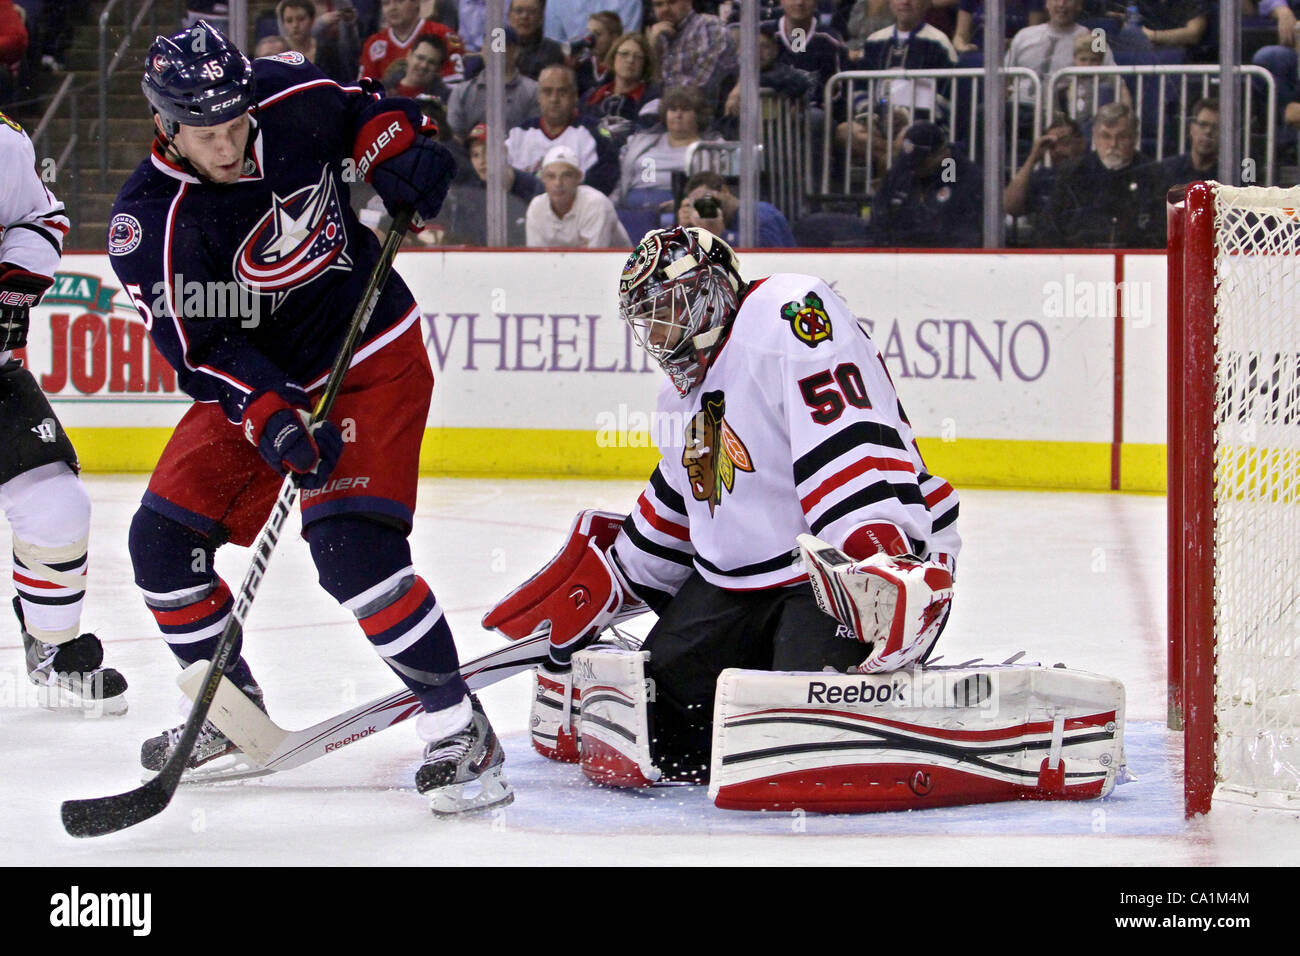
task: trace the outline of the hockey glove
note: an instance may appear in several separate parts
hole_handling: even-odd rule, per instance
[[[418,134],[404,113],[394,111],[378,115],[365,125],[357,138],[354,157],[358,173],[374,186],[390,214],[403,207],[411,207],[426,221],[433,220],[441,208],[456,171],[456,163],[451,153],[439,143]]]
[[[30,310],[52,284],[52,279],[7,263],[0,263],[0,351],[8,351],[24,347],[27,343],[30,320]]]
[[[269,390],[247,406],[243,421],[244,434],[266,461],[282,475],[295,474],[301,488],[310,490],[323,487],[327,482],[342,453],[344,444],[341,432],[332,422],[324,421],[308,427],[310,415],[306,409],[290,405],[283,397]]]
[[[908,555],[892,555],[880,550],[864,560],[855,560],[814,536],[804,534],[797,538],[818,606],[846,627],[852,637],[869,647],[868,657],[855,669],[861,673],[880,673],[906,668],[924,660],[938,638],[947,619],[953,594],[953,577],[947,566]]]

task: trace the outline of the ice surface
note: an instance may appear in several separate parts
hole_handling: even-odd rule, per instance
[[[241,783],[185,787],[161,815],[123,833],[79,841],[63,834],[57,810],[62,799],[113,794],[136,786],[139,742],[178,721],[177,670],[132,582],[125,532],[145,484],[145,476],[87,476],[95,505],[91,543],[91,584],[83,624],[104,636],[108,660],[130,680],[128,715],[97,720],[29,705],[17,631],[6,610],[12,585],[0,588],[0,712],[0,864],[115,865],[568,864],[685,865],[695,864],[1140,865],[1295,864],[1300,858],[1300,818],[1222,805],[1205,818],[1187,824],[1181,813],[1180,738],[1164,729],[1164,498],[1143,496],[962,490],[963,552],[952,619],[939,648],[948,664],[979,657],[998,662],[1023,649],[1028,658],[1118,676],[1128,694],[1127,755],[1136,779],[1103,802],[1003,804],[860,816],[743,813],[712,808],[702,788],[673,787],[633,793],[590,787],[576,768],[544,761],[527,744],[530,679],[520,674],[480,694],[505,744],[516,803],[491,815],[464,820],[435,820],[412,785],[420,748],[411,722],[294,771]],[[464,661],[500,646],[477,622],[491,603],[553,555],[578,508],[628,511],[641,485],[626,482],[425,480],[412,550],[453,625]],[[399,687],[349,617],[318,588],[305,544],[293,531],[281,543],[251,614],[246,652],[278,722],[296,729]],[[219,570],[235,588],[245,572],[248,551],[227,546],[218,557]],[[0,575],[8,582],[8,528],[0,522]]]

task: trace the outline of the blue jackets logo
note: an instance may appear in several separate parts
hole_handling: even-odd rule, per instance
[[[240,245],[234,259],[234,273],[241,283],[260,292],[285,294],[317,278],[330,269],[349,269],[352,263],[346,252],[346,236],[338,193],[328,165],[317,184],[297,190],[284,199],[274,194],[272,208],[260,219]]]

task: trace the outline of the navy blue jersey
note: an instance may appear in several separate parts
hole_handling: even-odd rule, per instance
[[[354,178],[354,144],[361,126],[379,114],[400,109],[418,129],[425,122],[414,102],[335,83],[295,52],[253,61],[257,98],[243,176],[235,183],[215,184],[198,178],[166,157],[159,142],[117,195],[107,245],[115,272],[144,317],[155,345],[177,371],[180,386],[199,402],[219,402],[230,421],[239,422],[249,399],[269,389],[305,401],[305,391],[323,384],[379,255],[379,243],[350,210],[348,181]],[[353,361],[362,361],[419,319],[413,297],[396,272],[390,276]]]

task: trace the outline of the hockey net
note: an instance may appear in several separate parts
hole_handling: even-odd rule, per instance
[[[1169,531],[1170,723],[1185,730],[1185,806],[1188,814],[1209,811],[1212,799],[1230,799],[1300,811],[1300,217],[1300,189],[1238,188],[1209,183],[1189,186],[1180,202],[1172,195],[1169,210]]]

